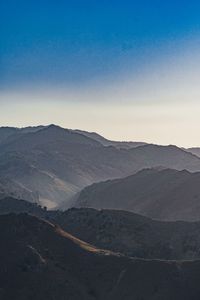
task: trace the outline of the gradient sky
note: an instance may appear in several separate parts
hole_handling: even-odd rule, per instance
[[[110,139],[125,140],[140,140],[162,144],[175,144],[185,146],[200,146],[199,136],[200,124],[200,1],[157,1],[115,1],[86,1],[62,1],[8,1],[2,0],[0,4],[0,125],[22,126],[55,123],[68,128],[79,128],[91,131],[97,131]]]

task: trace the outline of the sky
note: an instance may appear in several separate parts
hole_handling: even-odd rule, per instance
[[[67,128],[77,128],[90,131],[96,131],[108,138],[116,140],[126,140],[143,141],[161,144],[175,144],[186,147],[200,145],[199,134],[200,126],[200,2],[192,0],[157,1],[95,0],[26,1],[2,0],[0,4],[0,126],[23,126],[54,123]]]

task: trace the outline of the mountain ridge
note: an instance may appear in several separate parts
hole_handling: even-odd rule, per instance
[[[106,249],[115,253],[120,253],[126,256],[145,259],[172,260],[198,260],[200,257],[200,221],[193,222],[177,221],[159,221],[130,212],[117,210],[97,210],[89,208],[72,208],[66,211],[50,211],[35,204],[22,200],[10,198],[0,199],[0,215],[4,215],[12,213],[18,214],[25,213],[44,219],[79,239],[100,249]]]
[[[38,300],[55,298],[61,300],[67,299],[100,300],[119,300],[123,299],[132,300],[144,299],[145,300],[187,300],[189,299],[198,300],[200,292],[199,282],[200,270],[200,261],[172,261],[137,259],[113,254],[109,251],[103,252],[89,245],[89,249],[80,241],[69,235],[59,231],[57,227],[50,223],[32,216],[24,214],[11,214],[0,216],[0,237],[1,241],[0,256],[0,281],[1,283],[0,294],[1,299],[6,300],[14,299],[17,300],[24,300],[31,299]]]
[[[34,128],[24,128],[23,133],[12,135],[0,143],[0,178],[7,178],[9,182],[13,182],[13,186],[17,185],[23,187],[23,189],[14,189],[14,196],[18,198],[24,193],[24,190],[29,191],[34,195],[38,195],[40,204],[53,208],[58,207],[68,208],[72,205],[81,189],[93,183],[105,180],[124,177],[135,173],[144,168],[162,166],[166,168],[186,169],[193,172],[200,170],[200,158],[197,157],[177,147],[172,146],[145,145],[127,149],[112,145],[106,146],[95,140],[71,129],[65,129],[53,124],[48,126],[41,126]],[[33,201],[31,194],[30,201]],[[9,189],[10,185],[8,185],[7,190]]]
[[[78,197],[76,207],[91,207],[99,209],[120,209],[129,210],[155,219],[166,220],[179,220],[192,221],[200,219],[200,192],[199,188],[200,176],[200,172],[192,173],[186,170],[181,171],[169,169],[145,169],[133,175],[120,179],[111,180],[94,184],[83,189]]]

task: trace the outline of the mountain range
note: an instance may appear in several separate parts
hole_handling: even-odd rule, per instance
[[[133,142],[116,142],[110,141],[95,133],[91,133],[79,130],[64,129],[55,125],[48,126],[28,127],[23,129],[4,127],[0,127],[0,184],[1,180],[5,183],[0,185],[0,195],[16,197],[39,203],[50,208],[60,207],[65,208],[73,206],[80,192],[83,188],[96,182],[123,177],[133,174],[145,168],[161,166],[169,168],[174,168],[178,170],[186,169],[191,172],[200,171],[200,158],[182,149],[175,146],[161,146],[149,144]]]
[[[124,178],[106,181],[94,184],[85,188],[81,191],[76,203],[76,207],[91,207],[99,209],[120,209],[135,212],[155,219],[166,220],[184,220],[189,221],[200,220],[200,172],[196,172],[192,173],[186,170],[180,171],[171,169],[155,168],[153,169],[145,169],[133,175]]]
[[[0,200],[0,215],[14,213],[16,214],[27,213],[46,220],[54,224],[58,225],[67,232],[90,244],[102,249],[107,249],[114,252],[123,254],[127,256],[148,259],[181,260],[196,260],[200,259],[200,221],[196,222],[169,222],[153,220],[149,218],[131,212],[116,210],[98,210],[87,208],[73,208],[65,211],[53,210],[47,210],[33,203],[22,200],[11,198],[5,198]]]
[[[94,246],[76,237],[59,224],[40,217],[20,212],[19,206],[22,210],[29,207],[29,211],[35,207],[35,213],[48,215],[48,211],[28,202],[8,198],[0,201],[0,211],[7,214],[0,215],[0,237],[1,241],[0,254],[0,298],[4,300],[17,299],[15,300],[70,299],[77,300],[81,299],[90,300],[98,299],[119,300],[123,299],[132,300],[144,299],[157,300],[198,300],[200,293],[199,281],[200,271],[200,260],[176,260],[146,259],[130,257]],[[100,212],[89,209],[70,209],[66,213],[58,212],[50,212],[49,218],[62,216],[62,220],[66,220],[65,226],[70,229],[70,220],[74,222],[74,229],[79,227],[79,235],[83,235],[84,229],[90,228],[92,237],[95,231],[102,233],[98,228],[100,224],[104,230],[106,239],[113,229],[119,233],[119,237],[111,237],[111,247],[119,246],[121,236],[121,246],[125,245],[122,232],[127,230],[126,239],[128,238],[130,228],[138,234],[130,236],[133,248],[139,240],[143,243],[143,256],[151,254],[145,251],[148,247],[148,237],[155,230],[161,230],[163,242],[168,231],[168,238],[176,227],[177,233],[171,238],[180,255],[180,244],[184,250],[188,246],[192,247],[191,241],[198,231],[199,223],[171,223],[155,221],[130,213],[118,211],[104,211]],[[8,213],[17,204],[18,213]],[[190,237],[190,243],[186,244],[186,236]],[[179,240],[179,232],[178,228],[182,228],[182,233]],[[85,228],[80,227],[86,220]],[[99,237],[99,243],[103,243],[103,239]],[[193,243],[193,251],[195,248],[195,243]]]
[[[193,148],[189,148],[185,150],[187,151],[199,157],[200,157],[200,148],[198,147],[191,147]]]

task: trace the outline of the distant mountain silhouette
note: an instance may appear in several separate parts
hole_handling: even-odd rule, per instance
[[[0,128],[0,178],[3,178],[14,184],[10,192],[7,188],[5,195],[10,195],[20,198],[22,197],[33,202],[38,202],[50,208],[59,207],[67,208],[72,206],[81,189],[93,183],[106,180],[128,176],[144,168],[162,166],[179,170],[186,169],[190,171],[196,171],[200,170],[200,158],[177,147],[170,146],[145,145],[132,148],[134,142],[122,147],[123,142],[115,146],[111,140],[111,146],[105,145],[96,138],[97,134],[83,133],[79,131],[68,129],[64,129],[53,124],[49,126],[30,127],[21,129],[11,128]],[[129,149],[121,149],[125,147]]]
[[[101,209],[121,209],[131,211],[157,219],[166,220],[186,220],[190,221],[195,220],[200,220],[200,173],[191,173],[185,170],[180,171],[169,169],[145,169],[131,176],[125,178],[113,180],[95,184],[85,188],[81,192],[77,201],[77,206],[84,207],[91,207]]]
[[[136,259],[120,256],[106,250],[102,250],[84,242],[51,223],[26,214],[10,214],[0,216],[0,238],[1,242],[0,253],[0,298],[4,300],[23,300],[32,299],[36,300],[51,299],[57,299],[62,300],[66,299],[81,300],[99,299],[112,300],[139,300],[137,299],[152,300],[187,300],[189,299],[198,300],[200,293],[199,279],[200,273],[200,261],[180,261],[148,260]]]
[[[139,146],[141,146],[146,144],[148,143],[142,142],[135,142],[129,141],[131,142],[125,141],[113,141],[109,140],[98,134],[94,132],[89,132],[81,130],[74,130],[77,132],[93,139],[101,143],[102,145],[107,146],[113,146],[119,149],[128,149],[135,148]]]
[[[14,127],[0,127],[0,143],[14,139],[17,137],[18,137],[23,134],[28,133],[35,132],[45,127],[43,126],[37,126],[33,127],[29,126],[31,127],[18,128]]]
[[[200,148],[198,147],[194,147],[192,148],[188,148],[187,151],[199,157],[200,157]]]

